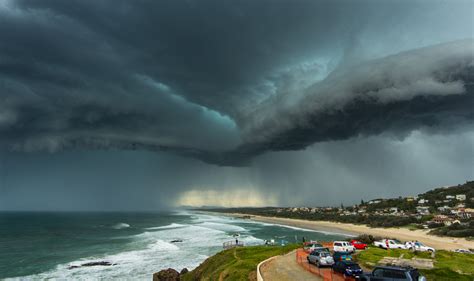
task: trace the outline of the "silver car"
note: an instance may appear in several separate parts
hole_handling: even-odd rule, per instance
[[[307,258],[308,262],[317,265],[318,267],[325,266],[331,266],[334,264],[334,260],[330,253],[327,250],[323,249],[318,249],[313,251],[307,256]]]

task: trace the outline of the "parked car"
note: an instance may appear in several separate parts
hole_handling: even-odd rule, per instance
[[[333,257],[333,258],[335,262],[340,261],[351,261],[352,259],[351,253],[347,252],[334,252]]]
[[[349,242],[345,241],[334,241],[333,244],[333,248],[334,252],[351,252],[349,253],[355,252],[355,247],[350,244]]]
[[[419,273],[417,269],[409,267],[382,266],[378,266],[380,267],[375,267],[372,273],[363,274],[360,276],[360,280],[369,281],[391,281],[395,280],[400,281],[426,281],[426,278]]]
[[[308,242],[310,243],[305,243],[304,247],[303,247],[305,251],[309,253],[315,250],[315,249],[324,248],[323,245],[315,242]]]
[[[315,250],[308,255],[307,258],[308,262],[317,265],[318,267],[325,266],[331,266],[334,264],[334,260],[329,251],[325,250],[323,250],[317,249],[319,250]]]
[[[405,244],[407,248],[408,249],[416,251],[422,251],[435,252],[435,249],[431,247],[427,246],[420,242],[416,241],[417,242],[410,241],[408,242],[405,243]]]
[[[351,242],[350,242],[353,247],[358,250],[362,250],[367,249],[368,245],[360,241],[356,240],[351,240]]]
[[[382,239],[384,240],[376,241],[375,240],[374,245],[380,248],[389,249],[407,249],[407,246],[400,241],[395,239]]]
[[[474,254],[474,252],[466,249],[455,249],[454,252],[458,253],[473,254]]]
[[[332,268],[335,272],[339,272],[344,274],[344,276],[351,276],[355,277],[359,276],[364,273],[363,272],[363,271],[358,264],[352,261],[339,261],[334,264]]]

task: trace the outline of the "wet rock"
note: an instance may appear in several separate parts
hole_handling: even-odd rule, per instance
[[[153,281],[180,281],[180,273],[174,269],[170,268],[166,269],[165,269],[153,274]]]
[[[99,266],[110,266],[114,265],[113,263],[106,261],[98,261],[96,262],[90,262],[79,265],[73,265],[68,267],[68,269],[73,269],[81,267]]]
[[[182,275],[187,273],[190,271],[186,268],[183,268],[180,273]]]

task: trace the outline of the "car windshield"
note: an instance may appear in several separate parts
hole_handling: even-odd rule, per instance
[[[356,270],[361,269],[359,265],[355,264],[349,264],[347,267],[352,270]]]
[[[415,245],[419,246],[423,246],[425,245],[420,242],[416,242]]]
[[[392,240],[397,244],[402,244],[401,241],[397,240]]]
[[[320,255],[322,257],[327,257],[331,255],[327,252],[321,252]]]

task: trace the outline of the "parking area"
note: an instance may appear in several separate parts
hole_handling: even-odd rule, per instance
[[[344,277],[342,274],[338,273],[332,271],[331,267],[318,268],[318,267],[312,264],[309,264],[307,260],[308,253],[303,250],[305,249],[299,249],[297,250],[296,251],[296,262],[302,267],[306,270],[317,276],[321,277],[323,280],[327,281],[332,280],[336,281],[355,280],[354,278],[350,277]]]

